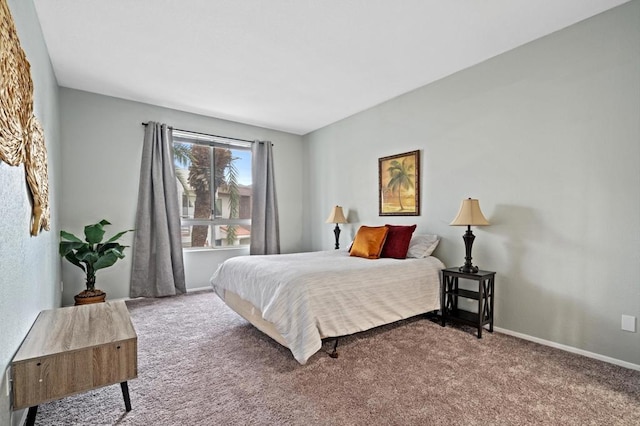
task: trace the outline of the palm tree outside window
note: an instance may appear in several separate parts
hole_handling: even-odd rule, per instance
[[[242,246],[249,247],[251,232],[251,209],[245,206],[251,206],[252,187],[251,164],[251,144],[230,139],[174,130],[173,132],[174,156],[178,192],[184,201],[181,206],[182,246],[187,249],[210,248],[229,248]]]

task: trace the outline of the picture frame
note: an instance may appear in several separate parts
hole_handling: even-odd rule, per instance
[[[379,189],[378,187],[379,203],[379,216],[420,216],[420,150],[379,158],[378,163]]]

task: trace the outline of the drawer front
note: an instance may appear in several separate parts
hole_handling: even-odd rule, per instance
[[[118,342],[78,351],[53,355],[43,358],[30,360],[13,364],[13,410],[18,410],[65,397],[73,394],[90,390],[98,387],[123,382],[137,377],[137,338],[125,341]]]
[[[137,339],[133,339],[100,346],[93,349],[93,387],[97,387],[127,381],[137,377]]]
[[[92,389],[92,355],[91,350],[79,351],[40,358],[13,364],[13,409],[16,410],[40,404],[40,403],[61,398],[67,395],[86,390]]]

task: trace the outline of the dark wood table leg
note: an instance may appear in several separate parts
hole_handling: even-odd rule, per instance
[[[442,283],[443,287],[441,291],[441,326],[445,328],[446,316],[446,300],[447,294],[446,296],[447,286],[447,279],[446,275],[443,275],[442,279]]]
[[[482,338],[482,332],[485,313],[484,308],[485,296],[486,296],[484,288],[484,284],[483,280],[478,280],[478,291],[479,295],[478,306],[478,311],[477,338],[480,339]]]
[[[25,425],[28,426],[33,426],[35,423],[35,421],[37,413],[38,406],[37,405],[35,406],[29,407]]]
[[[127,412],[131,411],[130,395],[129,394],[128,385],[126,381],[120,383],[124,400],[125,406],[125,408]]]
[[[493,326],[494,304],[494,288],[495,278],[493,275],[490,279],[489,285],[490,291],[490,316],[489,331],[493,333]]]

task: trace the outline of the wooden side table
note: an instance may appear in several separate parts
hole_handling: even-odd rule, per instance
[[[481,339],[483,326],[489,323],[489,332],[493,332],[494,294],[495,272],[481,270],[476,273],[468,273],[460,272],[458,267],[442,269],[441,308],[441,318],[443,328],[447,319],[477,327],[477,337]],[[471,299],[477,301],[477,312],[473,312],[462,309],[458,306],[459,298]],[[459,287],[459,278],[476,281],[478,290],[476,291],[463,289]]]
[[[137,377],[137,337],[124,300],[48,310],[40,313],[12,361],[13,411],[29,407],[26,425],[34,425],[38,404],[62,398],[66,396],[113,384],[120,383],[127,412],[131,410],[127,381]]]

